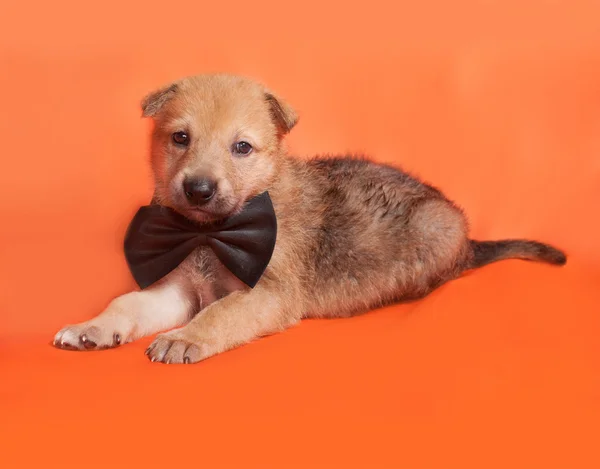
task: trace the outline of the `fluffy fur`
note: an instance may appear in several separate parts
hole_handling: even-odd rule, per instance
[[[284,329],[307,317],[341,317],[354,315],[385,304],[420,298],[468,269],[480,267],[496,260],[518,258],[564,265],[566,255],[550,246],[533,241],[517,240],[486,242],[469,240],[467,220],[461,210],[436,189],[395,168],[354,157],[299,159],[288,156],[282,140],[298,121],[292,108],[263,85],[238,76],[208,75],[183,79],[147,96],[142,103],[143,116],[154,118],[151,159],[155,182],[154,201],[170,207],[199,223],[226,217],[242,209],[247,199],[269,190],[278,218],[278,238],[272,261],[256,287],[250,290],[221,265],[209,248],[199,248],[174,271],[148,290],[130,293],[114,300],[103,313],[88,322],[63,328],[55,337],[55,345],[66,349],[89,350],[116,346],[166,329],[180,327],[158,336],[146,352],[151,360],[166,363],[193,363],[255,339]],[[209,179],[218,187],[210,201],[202,206],[191,204],[182,188],[184,179]],[[246,156],[235,153],[236,142],[248,142],[254,150]],[[172,141],[175,132],[185,132],[190,141],[184,146]]]

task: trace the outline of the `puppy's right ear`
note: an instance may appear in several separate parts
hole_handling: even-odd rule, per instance
[[[177,84],[171,84],[149,94],[143,99],[141,104],[142,112],[142,117],[151,117],[155,116],[166,102],[171,99],[177,90]]]
[[[265,92],[265,99],[269,106],[272,116],[280,134],[281,135],[288,134],[298,121],[298,117],[295,111],[285,102],[270,92]]]

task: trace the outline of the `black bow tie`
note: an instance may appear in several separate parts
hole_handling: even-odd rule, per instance
[[[146,288],[172,271],[195,249],[202,245],[208,245],[219,259],[233,274],[250,287],[254,287],[264,272],[271,258],[276,241],[277,223],[272,203],[269,194],[265,192],[249,201],[241,212],[219,223],[197,224],[169,208],[158,205],[150,205],[141,207],[134,217],[128,229],[124,242],[125,255],[132,275],[141,288]]]

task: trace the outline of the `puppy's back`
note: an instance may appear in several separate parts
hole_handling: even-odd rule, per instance
[[[321,222],[311,228],[313,235],[307,252],[313,290],[319,304],[316,310],[336,310],[343,315],[400,299],[423,295],[432,288],[434,278],[455,276],[453,265],[464,259],[463,247],[466,243],[466,222],[461,211],[445,198],[440,191],[395,168],[354,157],[330,158],[314,158],[306,163],[311,180],[304,183],[314,188],[313,211]],[[448,256],[440,256],[445,250]]]

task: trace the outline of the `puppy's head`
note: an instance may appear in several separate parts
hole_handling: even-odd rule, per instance
[[[155,179],[155,200],[159,203],[171,207],[189,218],[202,222],[224,218],[240,210],[248,199],[267,190],[276,176],[281,152],[281,140],[297,122],[296,114],[290,107],[260,84],[242,77],[223,75],[201,75],[178,81],[148,95],[142,102],[143,117],[153,117],[155,123],[151,148],[152,167]]]

